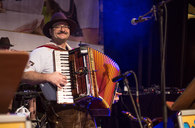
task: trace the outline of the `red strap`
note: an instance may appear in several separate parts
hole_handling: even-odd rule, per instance
[[[38,48],[45,47],[56,50],[63,50],[64,52],[64,49],[52,44],[44,44],[46,45],[42,45],[36,48]]]

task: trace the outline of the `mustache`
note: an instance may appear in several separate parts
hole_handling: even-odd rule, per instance
[[[69,33],[65,31],[61,31],[57,34],[67,34]]]

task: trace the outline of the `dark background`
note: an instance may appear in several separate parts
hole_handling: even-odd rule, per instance
[[[146,13],[151,9],[153,4],[159,3],[159,1],[141,0],[119,0],[110,0],[108,1],[104,1],[104,14],[103,18],[104,28],[104,39],[105,53],[118,63],[122,73],[129,70],[133,70],[137,75],[139,83],[139,86],[148,87],[155,84],[160,84],[160,75],[161,67],[160,54],[159,17],[158,13],[157,22],[154,18],[148,21],[140,23],[135,26],[131,25],[131,18],[137,18]],[[188,84],[193,78],[195,73],[194,62],[194,58],[192,57],[194,53],[194,37],[193,35],[195,30],[191,28],[195,25],[192,21],[187,19],[188,0],[173,0],[167,3],[168,14],[167,33],[166,62],[166,87],[174,87],[185,88]],[[129,83],[133,86],[135,83]]]
[[[106,0],[103,2],[104,8],[103,24],[104,26],[104,43],[105,53],[118,63],[122,73],[132,70],[136,73],[138,79],[139,87],[144,88],[154,87],[156,85],[160,86],[161,65],[160,54],[160,35],[159,14],[156,22],[154,18],[148,21],[140,23],[135,26],[131,25],[131,18],[137,18],[148,12],[152,7],[152,5],[161,2],[156,0],[151,1],[149,0]],[[167,5],[168,14],[167,23],[167,31],[166,64],[165,62],[166,70],[166,88],[170,89],[171,94],[166,96],[168,101],[169,100],[175,101],[178,95],[172,94],[171,88],[186,88],[195,76],[195,58],[194,60],[195,52],[195,19],[187,19],[188,9],[188,0],[171,0]],[[135,124],[124,115],[121,114],[121,111],[125,110],[133,113],[134,111],[129,97],[125,95],[121,96],[121,98],[125,99],[123,103],[121,101],[113,106],[112,112],[112,116],[103,118],[100,120],[104,127],[112,127],[116,128],[135,127],[138,123]],[[142,95],[140,100],[142,115],[153,119],[157,117],[162,117],[162,101],[160,96],[155,94],[149,94],[151,93]],[[129,84],[131,89],[135,87],[135,82],[133,77],[129,75]],[[175,112],[171,112],[168,108],[168,118]],[[123,82],[120,82],[120,87],[123,88]],[[130,110],[124,109],[125,104]]]

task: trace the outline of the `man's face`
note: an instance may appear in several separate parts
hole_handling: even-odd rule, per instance
[[[58,22],[54,24],[53,24],[51,32],[52,39],[57,40],[55,39],[60,40],[67,40],[69,38],[70,34],[70,29],[68,23],[62,22]]]

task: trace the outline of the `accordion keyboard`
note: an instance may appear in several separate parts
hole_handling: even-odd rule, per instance
[[[60,104],[72,104],[74,103],[72,91],[71,82],[70,68],[69,59],[69,52],[67,51],[60,51],[54,50],[54,57],[55,63],[54,61],[55,66],[53,67],[55,67],[55,71],[59,72],[66,76],[67,78],[68,83],[64,86],[61,88],[58,87],[57,90],[57,103]]]

